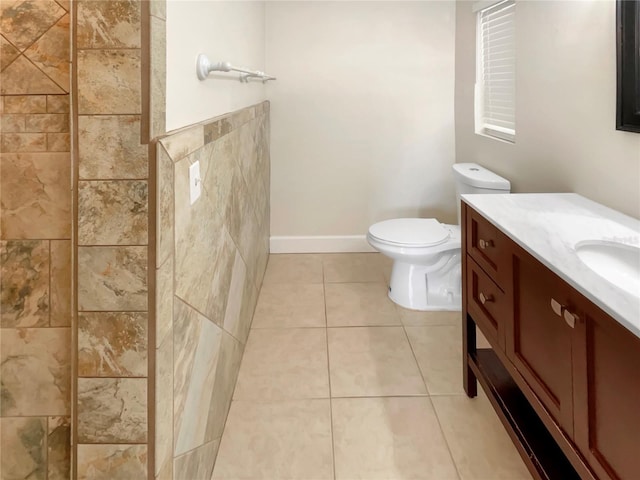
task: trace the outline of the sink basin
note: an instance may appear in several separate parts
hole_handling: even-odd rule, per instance
[[[599,241],[584,241],[578,243],[575,247],[578,256],[583,263],[596,273],[611,283],[635,296],[640,297],[640,247],[615,242]]]

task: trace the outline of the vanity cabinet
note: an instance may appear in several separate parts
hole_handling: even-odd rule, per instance
[[[640,478],[640,338],[613,319],[509,238],[470,206],[463,203],[463,333],[465,389],[469,396],[476,395],[476,379],[481,384],[534,478],[545,479],[635,480]],[[491,345],[491,349],[476,349],[475,326],[482,331]]]

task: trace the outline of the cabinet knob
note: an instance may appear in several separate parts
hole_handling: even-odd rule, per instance
[[[480,239],[478,243],[481,250],[482,248],[483,250],[488,248],[493,247],[493,242],[492,240],[488,240]]]
[[[554,313],[558,316],[562,316],[564,307],[559,302],[552,298],[551,299],[551,307]]]
[[[575,328],[575,323],[578,318],[577,315],[574,314],[567,309],[565,308],[563,313],[563,317],[565,321],[571,328]]]
[[[485,296],[484,293],[481,292],[479,295],[479,299],[481,303],[483,305],[488,302],[493,302],[494,299],[492,295],[488,294],[490,295]]]

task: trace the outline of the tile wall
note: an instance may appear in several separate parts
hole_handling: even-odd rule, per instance
[[[157,201],[156,326],[156,403],[155,408],[156,446],[156,479],[210,478],[232,395],[252,317],[268,258],[269,222],[269,104],[265,102],[179,131],[160,140],[157,149],[158,193]],[[189,166],[197,161],[201,164],[202,195],[192,206],[189,200]]]
[[[165,2],[132,0],[76,0],[75,5],[75,45],[77,95],[74,112],[77,116],[77,127],[74,132],[77,145],[77,251],[77,302],[75,392],[75,464],[77,479],[147,478],[153,463],[153,423],[150,418],[150,407],[153,403],[153,295],[153,218],[149,211],[153,193],[149,139],[164,133],[164,44]]]
[[[69,104],[70,80],[70,7],[68,1],[38,0],[3,0],[0,4],[0,281],[1,304],[0,327],[0,479],[23,479],[69,479],[71,392],[71,166]]]

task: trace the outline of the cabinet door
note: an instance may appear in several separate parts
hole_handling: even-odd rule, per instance
[[[633,480],[640,478],[640,339],[634,335],[584,298],[581,321],[576,326],[576,363],[574,373],[575,415],[575,442],[590,466],[600,479]]]
[[[558,314],[560,305],[570,306],[570,290],[561,280],[523,250],[514,245],[512,255],[513,289],[512,293],[513,309],[512,321],[507,324],[506,333],[506,344],[507,354],[518,371],[558,425],[571,437],[573,433],[572,362],[572,351],[573,329],[567,323],[562,314]]]

